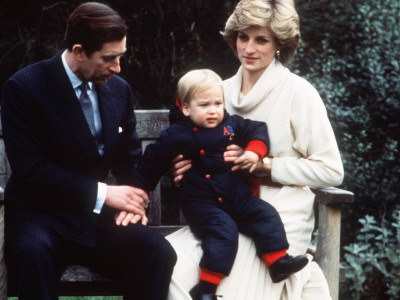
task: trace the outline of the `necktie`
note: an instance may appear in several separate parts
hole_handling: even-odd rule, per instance
[[[91,132],[94,137],[96,137],[96,131],[94,121],[94,116],[93,107],[90,99],[87,93],[88,84],[86,83],[82,83],[79,87],[79,88],[82,92],[79,98],[79,100],[81,104],[82,109],[88,124]]]

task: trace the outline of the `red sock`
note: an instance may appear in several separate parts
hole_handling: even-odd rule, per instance
[[[262,257],[267,266],[268,267],[279,259],[285,256],[287,251],[287,249],[282,249],[284,250],[280,250],[264,254]]]
[[[211,283],[215,285],[219,285],[222,279],[226,277],[226,276],[220,273],[211,271],[206,269],[201,268],[200,276],[200,280],[205,281]]]

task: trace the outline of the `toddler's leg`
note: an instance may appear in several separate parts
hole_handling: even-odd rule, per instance
[[[257,253],[270,269],[270,275],[273,282],[279,282],[285,279],[292,274],[302,269],[308,263],[308,259],[303,255],[292,257],[286,254],[288,244],[283,224],[276,209],[268,203],[258,198],[251,197],[245,201],[241,201],[240,210],[237,211],[239,221],[239,230],[253,238],[255,242]]]
[[[221,209],[213,205],[207,205],[203,203],[199,205],[197,204],[190,205],[190,210],[187,206],[182,208],[185,217],[194,234],[199,237],[202,241],[201,245],[203,250],[203,255],[200,264],[200,274],[199,283],[189,292],[194,300],[201,299],[216,299],[216,290],[222,279],[229,275],[235,259],[238,246],[238,229],[237,225],[229,215]]]

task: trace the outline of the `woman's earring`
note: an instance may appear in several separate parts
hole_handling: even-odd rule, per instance
[[[279,61],[280,58],[280,50],[277,50],[276,52],[276,56]]]

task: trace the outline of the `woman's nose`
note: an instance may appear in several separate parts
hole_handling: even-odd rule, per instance
[[[248,53],[253,53],[255,51],[254,42],[250,40],[249,40],[247,44],[246,43],[245,51]]]

